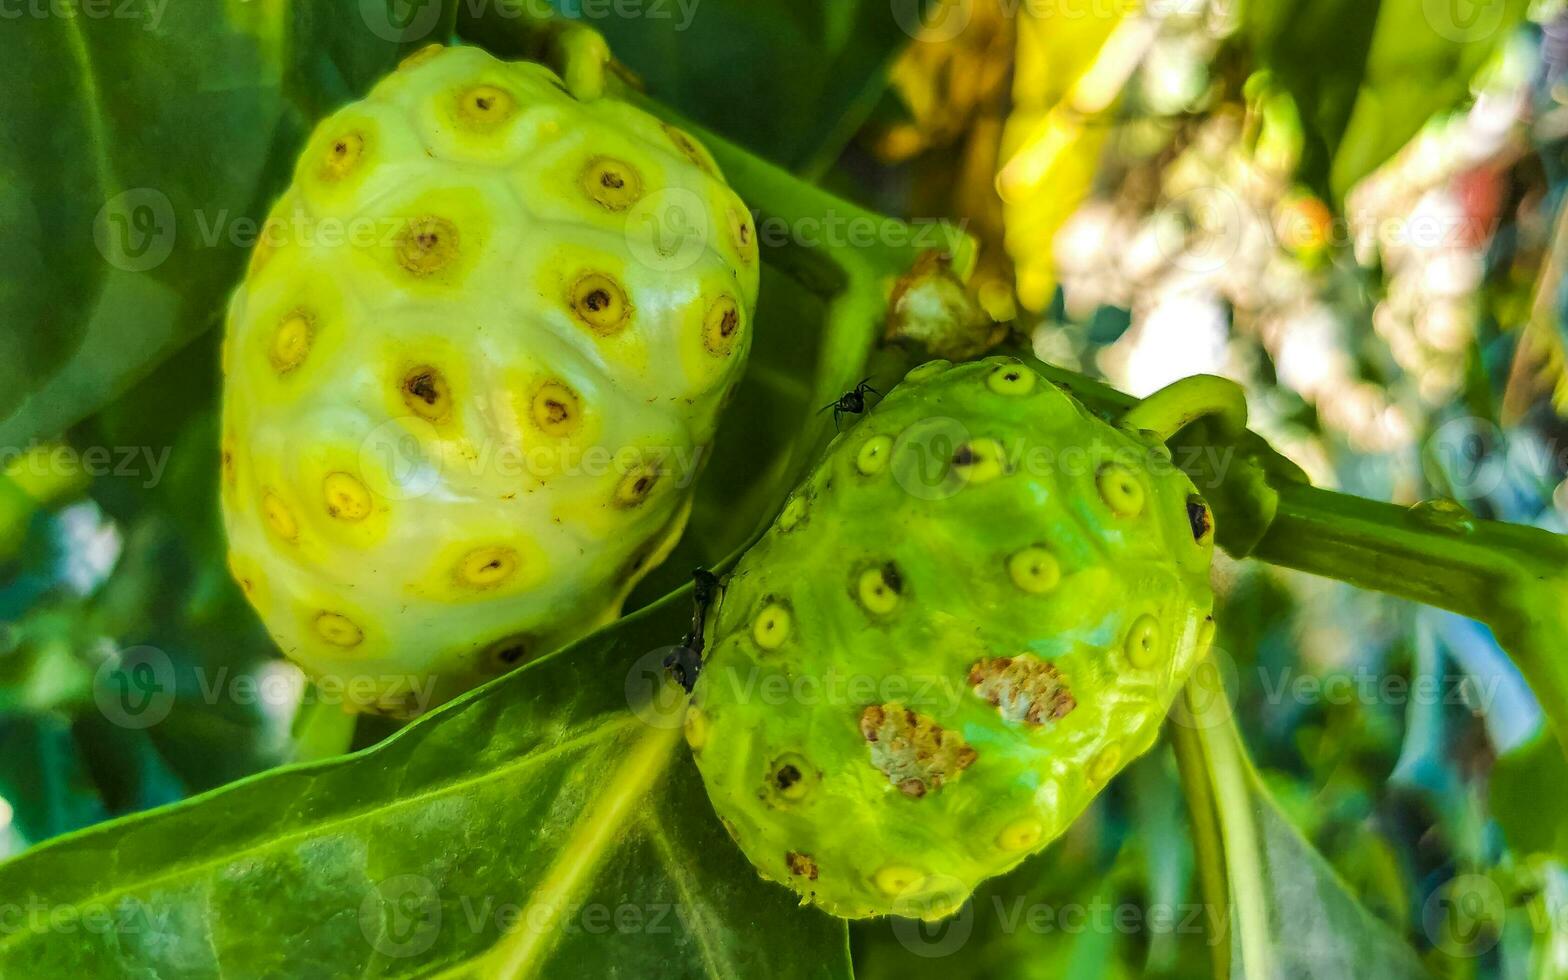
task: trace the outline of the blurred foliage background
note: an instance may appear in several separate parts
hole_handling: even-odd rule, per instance
[[[1255,427],[1325,486],[1422,508],[1435,521],[1465,519],[1450,507],[1563,532],[1568,514],[1563,191],[1568,185],[1568,16],[1561,3],[1517,0],[1111,0],[786,3],[703,0],[688,21],[618,18],[592,21],[647,90],[721,133],[860,204],[910,219],[955,218],[983,243],[971,289],[987,312],[1028,335],[1043,359],[1096,374],[1140,396],[1197,371],[1223,374],[1247,385]],[[0,483],[0,856],[101,820],[168,802],[289,760],[303,678],[280,659],[228,576],[216,508],[216,312],[240,259],[225,257],[172,341],[76,392],[71,408],[45,388],[49,412],[7,406],[5,476]],[[1415,944],[1431,971],[1448,977],[1568,977],[1568,770],[1538,739],[1540,709],[1487,631],[1460,618],[1264,566],[1221,563],[1220,672],[1252,755],[1281,809],[1369,910]],[[1132,767],[1051,852],[977,897],[962,958],[937,954],[954,936],[887,921],[853,930],[857,969],[866,976],[1206,977],[1206,934],[1185,914],[1195,872],[1175,758],[1164,747]],[[274,119],[267,159],[290,159],[302,118],[351,94],[348,72]],[[117,707],[150,669],[169,700],[156,725],[126,726]],[[21,333],[6,340],[17,376],[77,363]],[[238,198],[264,204],[288,176],[274,165]],[[1126,926],[1093,924],[1128,907],[1144,917]],[[111,28],[94,28],[90,52],[112,46]],[[387,723],[364,723],[361,745],[388,733]],[[0,297],[16,313],[17,282]]]

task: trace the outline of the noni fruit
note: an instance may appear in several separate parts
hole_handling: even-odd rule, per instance
[[[759,259],[750,216],[705,149],[683,132],[617,100],[578,102],[543,65],[502,62],[475,48],[434,46],[413,56],[369,93],[319,124],[299,160],[290,186],[269,216],[229,312],[226,336],[222,497],[234,573],[283,651],[318,678],[342,681],[345,695],[362,707],[406,715],[613,619],[631,588],[674,545],[689,509],[691,485],[748,353]]]
[[[1122,767],[1150,747],[1179,687],[1213,640],[1210,510],[1154,434],[1108,424],[1014,358],[993,358],[956,367],[940,360],[921,366],[836,442],[757,545],[740,560],[708,618],[710,642],[687,717],[686,734],[717,813],[759,871],[838,917],[889,914],[937,918],[956,910],[981,880],[1006,871],[1057,836]]]

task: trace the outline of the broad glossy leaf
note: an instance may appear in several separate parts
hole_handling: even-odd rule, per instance
[[[36,920],[0,938],[0,974],[35,977],[161,975],[402,976],[514,966],[513,975],[847,976],[843,925],[796,906],[789,891],[761,882],[713,816],[679,733],[680,700],[667,685],[650,638],[680,636],[688,613],[686,595],[676,595],[566,651],[499,680],[365,752],[327,763],[277,770],[179,805],[61,839],[0,868],[0,895],[66,914],[106,914],[124,927],[65,935]]]
[[[46,14],[9,17],[0,38],[0,87],[11,93],[0,118],[0,217],[8,231],[0,242],[0,316],[8,326],[0,336],[0,447],[59,435],[213,322],[237,277],[261,213],[281,188],[299,145],[314,120],[396,64],[401,48],[400,0],[365,0],[357,3],[206,0],[198,3],[35,4]]]

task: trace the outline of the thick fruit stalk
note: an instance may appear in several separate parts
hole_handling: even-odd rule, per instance
[[[225,352],[223,499],[234,573],[285,653],[361,707],[408,715],[534,654],[558,647],[616,616],[629,589],[667,552],[682,529],[694,479],[749,348],[759,266],[751,218],[702,147],[682,132],[614,99],[580,102],[542,65],[500,62],[478,49],[434,47],[416,54],[368,95],[320,123],[298,163],[293,183],[272,212],[230,311]]]
[[[995,358],[955,367],[939,361],[920,366],[835,445],[754,549],[737,565],[709,619],[710,652],[697,681],[686,731],[711,798],[729,831],[761,872],[833,914],[851,918],[890,913],[933,918],[952,913],[982,880],[1005,871],[1055,838],[1122,767],[1151,746],[1175,694],[1213,638],[1209,568],[1214,539],[1211,512],[1160,442],[1210,401],[1231,417],[1245,412],[1222,381],[1189,382],[1143,404],[1120,429],[1106,423],[1015,359]]]

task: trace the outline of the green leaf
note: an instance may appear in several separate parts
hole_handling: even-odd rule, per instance
[[[1493,768],[1489,789],[1490,812],[1501,826],[1511,848],[1521,855],[1540,853],[1555,855],[1558,860],[1568,863],[1568,822],[1563,817],[1568,811],[1568,762],[1550,732],[1544,729],[1533,738],[1502,755]]]
[[[285,182],[295,154],[313,121],[393,66],[401,53],[401,27],[370,2],[347,5],[320,0],[292,3],[211,0],[200,3],[115,4],[112,17],[106,5],[54,4],[51,15],[12,19],[0,45],[0,87],[30,95],[10,101],[0,140],[0,219],[7,229],[0,253],[7,274],[0,286],[0,317],[9,325],[0,338],[0,447],[54,436],[93,411],[216,320],[257,231],[255,221]]]
[[[1392,980],[1429,976],[1408,945],[1361,905],[1327,862],[1300,833],[1269,794],[1246,753],[1226,698],[1210,696],[1219,689],[1200,670],[1173,714],[1170,732],[1183,762],[1183,780],[1205,784],[1199,795],[1211,800],[1218,840],[1205,850],[1222,852],[1227,891],[1230,976],[1237,978],[1363,976]],[[1191,771],[1200,759],[1203,772]]]
[[[557,11],[603,32],[616,57],[640,76],[651,94],[701,124],[794,171],[814,175],[827,168],[872,110],[886,87],[888,66],[910,38],[896,14],[912,16],[917,0],[877,0],[844,0],[805,4],[790,0],[648,0],[627,7],[639,11],[636,16],[606,16],[612,5],[596,0],[551,0]],[[464,35],[489,44],[493,33],[516,31],[515,18],[502,3],[462,9],[470,20],[458,28]]]
[[[1471,82],[1488,59],[1524,19],[1529,0],[1382,0],[1364,76],[1332,162],[1330,187],[1337,199],[1342,199],[1358,181],[1394,155],[1435,116],[1456,107],[1469,95]]]
[[[1527,0],[1460,0],[1453,2],[1422,0],[1248,0],[1244,17],[1244,34],[1259,67],[1267,69],[1298,105],[1304,139],[1299,178],[1323,195],[1342,201],[1353,185],[1396,153],[1435,115],[1453,108],[1467,96],[1471,79],[1526,14]]]
[[[82,932],[61,943],[44,920],[29,920],[0,938],[0,974],[21,976],[222,975],[398,976],[445,969],[527,975],[848,976],[843,924],[796,906],[789,891],[764,883],[724,835],[679,735],[680,706],[649,642],[681,635],[690,598],[681,593],[575,646],[499,680],[354,757],[274,771],[174,806],[60,839],[0,868],[0,893],[31,907],[110,916],[125,928]]]

